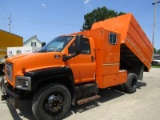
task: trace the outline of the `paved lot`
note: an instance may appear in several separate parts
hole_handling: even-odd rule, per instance
[[[101,90],[99,94],[103,97],[100,100],[93,102],[80,106],[75,107],[71,107],[71,111],[69,113],[65,118],[65,120],[159,120],[160,118],[160,69],[158,68],[153,68],[155,69],[151,69],[150,73],[144,73],[144,80],[140,82],[139,82],[137,90],[137,92],[133,94],[125,94],[125,93],[110,89]],[[11,106],[7,105],[5,101],[0,101],[0,119],[3,120],[35,120],[34,116],[32,115],[31,108],[31,101],[21,101],[20,104],[20,109],[14,110]]]

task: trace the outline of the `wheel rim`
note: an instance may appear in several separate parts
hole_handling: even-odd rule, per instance
[[[63,99],[61,95],[52,95],[48,96],[48,97],[45,102],[45,109],[49,114],[53,114],[58,112],[62,110],[63,106]]]

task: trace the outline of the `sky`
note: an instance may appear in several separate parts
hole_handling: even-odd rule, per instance
[[[47,43],[54,38],[60,35],[68,34],[80,31],[84,22],[84,15],[90,12],[94,9],[105,6],[106,8],[114,10],[118,12],[132,13],[152,43],[153,26],[154,12],[154,5],[151,4],[155,2],[155,0],[0,0],[0,29],[4,30],[9,31],[9,22],[11,19],[10,27],[11,33],[13,33],[23,37],[23,41],[25,41],[32,37],[32,36],[37,35],[38,39],[43,42]],[[157,50],[160,49],[160,3],[157,3],[156,18],[156,28],[155,33],[154,46]]]

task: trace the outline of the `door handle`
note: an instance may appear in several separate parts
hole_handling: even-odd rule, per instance
[[[91,62],[94,62],[94,56],[91,56]]]

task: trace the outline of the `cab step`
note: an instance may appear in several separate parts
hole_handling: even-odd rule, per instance
[[[77,102],[78,105],[81,105],[89,102],[94,101],[101,98],[101,96],[100,95],[96,95],[94,96],[93,96],[79,100]]]

